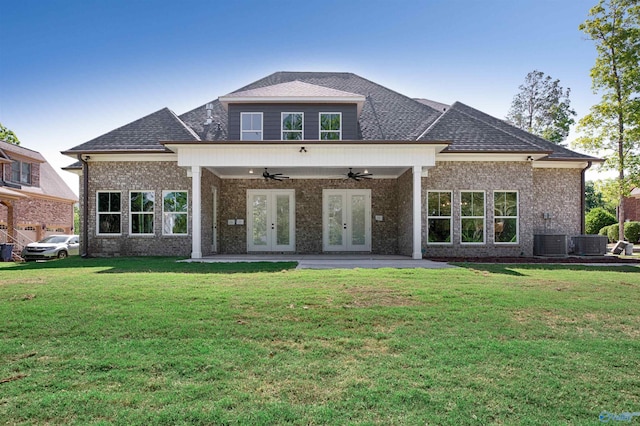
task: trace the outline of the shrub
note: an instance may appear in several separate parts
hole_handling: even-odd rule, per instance
[[[624,230],[625,238],[628,242],[633,243],[637,243],[640,239],[640,222],[626,222],[624,226]]]
[[[618,241],[619,231],[619,224],[616,223],[607,227],[607,236],[609,240],[609,242],[613,243]]]
[[[586,215],[585,220],[585,230],[587,234],[598,234],[600,229],[607,226],[614,224],[618,221],[615,216],[608,212],[604,208],[598,207],[593,209]]]
[[[640,239],[640,222],[625,222],[624,228],[624,232],[625,240],[632,243],[637,243]],[[604,227],[600,230],[599,235],[606,235],[610,242],[617,242],[618,240],[619,224],[616,223],[612,225]]]

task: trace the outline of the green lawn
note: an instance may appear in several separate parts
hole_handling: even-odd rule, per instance
[[[640,412],[640,269],[632,267],[600,267],[531,265],[465,265],[455,270],[293,270],[293,264],[178,264],[172,259],[73,259],[27,264],[0,263],[0,422],[8,424],[384,424],[599,424],[599,413]]]

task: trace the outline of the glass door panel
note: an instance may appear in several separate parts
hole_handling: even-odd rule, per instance
[[[290,195],[286,194],[287,195],[276,195],[276,227],[275,231],[276,237],[276,246],[288,246],[290,243]]]
[[[370,189],[358,190],[336,190],[328,189],[323,191],[323,250],[328,251],[371,251],[371,193]]]
[[[344,238],[343,233],[343,225],[344,221],[343,216],[343,210],[344,198],[342,194],[328,196],[328,244],[332,246],[343,246],[343,242]]]
[[[268,220],[267,215],[267,196],[263,194],[252,196],[252,228],[251,233],[253,246],[264,247],[268,246],[267,224]]]
[[[295,251],[295,190],[247,190],[247,251]]]
[[[351,246],[356,246],[361,247],[365,245],[366,241],[366,220],[365,197],[364,195],[351,195],[350,200],[351,213],[350,242]]]

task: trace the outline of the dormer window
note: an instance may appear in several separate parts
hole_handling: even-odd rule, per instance
[[[303,133],[304,115],[302,112],[296,113],[287,112],[283,112],[281,116],[281,130],[282,140],[300,140],[304,139]]]
[[[263,140],[263,114],[258,112],[242,112],[241,115],[241,140],[254,141]]]
[[[320,113],[320,140],[342,140],[342,115],[339,111],[334,113]]]
[[[30,185],[32,181],[31,178],[31,164],[29,163],[18,161],[13,161],[11,168],[11,178],[12,182]]]

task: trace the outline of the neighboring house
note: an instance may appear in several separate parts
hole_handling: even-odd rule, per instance
[[[596,158],[570,151],[459,102],[449,105],[423,99],[415,100],[350,73],[278,72],[178,116],[165,108],[64,152],[79,161],[67,169],[81,174],[81,209],[84,224],[83,253],[98,256],[129,255],[177,255],[198,258],[216,253],[347,253],[400,254],[419,258],[423,256],[532,256],[535,233],[582,234],[584,172]]]
[[[27,243],[39,240],[50,234],[69,234],[73,232],[73,205],[79,201],[77,197],[40,153],[20,146],[0,141],[0,242],[17,244],[14,251],[19,253],[19,249]]]
[[[640,221],[640,188],[633,188],[629,196],[623,199],[624,209],[625,221]]]

